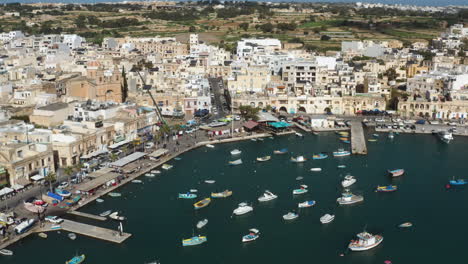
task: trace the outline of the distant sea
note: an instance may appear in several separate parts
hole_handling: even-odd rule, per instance
[[[427,6],[447,6],[451,5],[455,6],[468,5],[466,0],[451,0],[449,1],[435,0],[377,0],[369,0],[365,1],[360,2],[371,3],[396,4],[408,5]],[[13,3],[17,2],[22,3],[90,3],[113,2],[125,2],[121,0],[46,0],[42,1],[34,0],[0,0],[0,3]],[[339,0],[317,1],[304,1],[298,0],[297,2],[344,2],[349,3],[358,2],[360,1],[346,0]],[[271,2],[290,2],[286,0],[282,1],[276,0],[268,0]]]

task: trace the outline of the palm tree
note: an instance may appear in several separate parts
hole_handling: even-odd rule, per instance
[[[112,162],[116,161],[118,157],[115,153],[111,153],[109,157]]]
[[[71,180],[71,175],[73,174],[74,170],[75,169],[71,166],[68,166],[64,168],[64,173],[67,175],[68,179],[68,184],[70,184]]]
[[[53,182],[56,181],[57,176],[56,176],[55,172],[51,172],[49,173],[45,176],[45,180],[49,182],[50,193],[51,192],[53,192],[52,185]]]

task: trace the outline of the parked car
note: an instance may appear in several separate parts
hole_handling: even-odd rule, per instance
[[[145,148],[147,148],[148,149],[153,147],[154,145],[154,143],[153,142],[149,142],[145,144]]]
[[[47,221],[55,224],[59,224],[63,222],[64,221],[63,219],[58,217],[59,216],[47,216],[45,217],[45,221]]]
[[[58,188],[62,189],[68,187],[69,185],[69,183],[65,181],[63,182],[61,182],[58,186]]]

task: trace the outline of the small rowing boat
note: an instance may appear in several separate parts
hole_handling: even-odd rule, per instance
[[[108,192],[108,196],[115,197],[121,197],[121,193],[114,192],[110,192],[109,194]]]
[[[307,160],[303,157],[305,156],[298,156],[296,157],[291,157],[291,161],[295,163],[302,163],[306,161]]]
[[[104,217],[105,217],[111,214],[113,212],[110,210],[106,210],[108,211],[105,211],[99,214],[99,216]]]
[[[214,148],[215,146],[211,144],[207,144],[206,147],[210,148]]]
[[[299,189],[294,189],[293,192],[294,195],[304,194],[308,192],[307,188],[309,187],[306,185],[301,185]]]
[[[37,235],[40,237],[45,239],[49,236],[45,233],[42,232]]]
[[[255,159],[259,162],[263,162],[267,161],[271,159],[271,156],[265,156],[263,157],[257,157],[257,159]]]
[[[225,198],[231,196],[233,192],[229,190],[225,190],[225,191],[217,193],[211,193],[211,197],[214,198]]]
[[[99,198],[98,199],[97,197],[96,202],[100,203],[104,202],[104,200]]]
[[[200,221],[199,221],[196,226],[199,230],[200,229],[204,227],[208,222],[208,219],[204,219]]]
[[[234,165],[238,165],[242,164],[242,160],[240,159],[236,159],[238,160],[230,161],[229,160],[229,165],[234,166]]]
[[[378,186],[377,185],[376,192],[393,192],[397,190],[398,189],[396,185],[390,185],[386,186]]]
[[[408,228],[413,226],[414,225],[410,222],[407,222],[403,223],[399,225],[398,226],[398,227],[403,228]]]
[[[75,233],[69,233],[68,236],[71,240],[75,240],[77,237]]]
[[[188,193],[183,193],[185,194],[179,193],[178,198],[181,199],[193,199],[197,197],[197,195],[196,194]]]
[[[1,255],[10,256],[14,255],[13,254],[13,251],[6,249],[1,249],[0,252]]]
[[[397,177],[402,176],[405,172],[405,170],[403,169],[395,169],[393,170],[388,170],[388,173],[393,177]]]
[[[233,155],[239,155],[243,152],[238,149],[235,149],[230,152],[232,156]]]
[[[209,205],[211,201],[211,198],[206,198],[202,200],[201,200],[194,204],[194,208],[196,209],[200,209],[205,207]]]
[[[204,182],[208,184],[214,184],[215,182],[215,180],[205,180]]]
[[[344,169],[342,168],[346,168],[346,165],[338,165],[337,168]]]
[[[280,150],[274,150],[274,152],[273,153],[278,155],[285,154],[288,152],[288,149],[284,148]]]
[[[328,155],[324,153],[320,153],[318,154],[314,154],[312,158],[315,160],[320,160],[328,158]]]
[[[288,212],[287,214],[283,215],[283,219],[289,221],[289,220],[293,220],[299,217],[299,215],[297,213],[293,212]]]
[[[323,170],[320,168],[311,168],[310,171],[317,172],[319,172]]]
[[[65,262],[65,264],[78,264],[83,263],[85,259],[85,255],[83,253],[82,255],[73,257],[72,259]]]
[[[206,236],[202,236],[198,235],[200,236],[195,236],[188,239],[183,239],[182,242],[183,246],[193,246],[202,244],[208,241]]]
[[[320,222],[323,224],[326,224],[331,222],[335,219],[335,215],[326,214],[324,215],[320,218]]]
[[[165,170],[169,170],[169,169],[173,168],[173,165],[167,164],[163,164],[161,168]]]
[[[140,184],[143,182],[140,180],[132,180],[131,182],[133,183]]]

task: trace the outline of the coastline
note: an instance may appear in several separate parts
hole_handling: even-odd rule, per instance
[[[209,144],[215,145],[216,144],[228,143],[253,139],[258,138],[263,138],[273,136],[269,133],[262,133],[253,135],[221,139],[216,139],[212,141],[205,141],[199,142],[192,146],[183,149],[173,154],[167,156],[157,161],[152,161],[151,166],[147,166],[141,170],[130,175],[119,183],[118,185],[113,186],[103,189],[99,189],[95,194],[86,197],[76,204],[68,209],[65,213],[75,211],[81,208],[112,191],[121,187],[135,179],[142,176],[169,161],[185,153],[198,148],[203,147]],[[46,230],[41,226],[36,224],[33,228],[22,234],[14,236],[13,238],[0,242],[0,249],[4,249],[11,245],[32,234],[42,232],[55,231],[53,230]],[[294,130],[275,134],[279,136],[291,134],[295,133]]]

